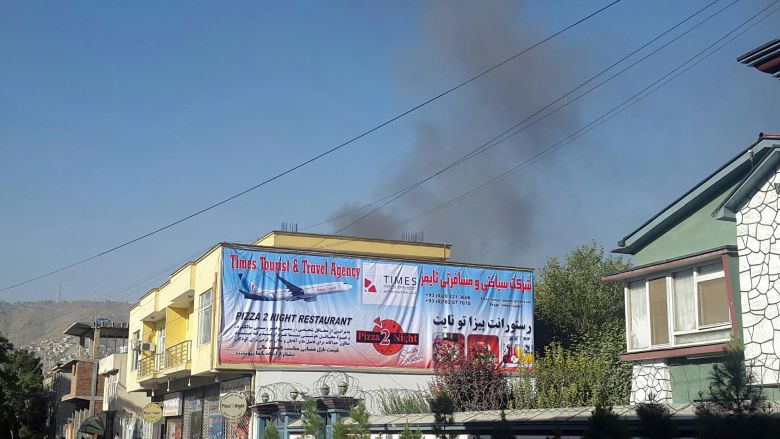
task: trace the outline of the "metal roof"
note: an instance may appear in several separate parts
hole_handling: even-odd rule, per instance
[[[63,334],[79,337],[84,337],[93,335],[96,329],[99,329],[101,338],[128,338],[128,323],[106,322],[96,321],[98,322],[75,322],[64,331]]]
[[[744,54],[737,58],[737,61],[750,67],[754,67],[760,71],[767,73],[780,80],[780,38],[769,42]]]
[[[719,193],[729,185],[736,184],[749,173],[755,161],[762,159],[768,148],[772,147],[774,142],[780,139],[780,135],[762,132],[756,141],[752,143],[737,155],[649,219],[638,228],[627,235],[618,243],[618,248],[612,251],[618,253],[634,254],[643,248],[657,236],[667,230],[672,225],[685,218],[689,211],[702,205]]]
[[[539,434],[545,435],[557,431],[574,433],[586,429],[594,407],[587,407],[505,410],[506,420],[510,422],[516,435]],[[401,432],[407,424],[413,430],[419,429],[423,433],[432,433],[435,422],[433,413],[421,414],[373,415],[369,418],[369,430],[373,433],[391,434]],[[454,422],[446,426],[445,430],[454,433],[473,433],[483,431],[487,433],[493,430],[500,417],[500,410],[472,412],[459,412],[453,414]],[[692,429],[696,420],[695,407],[691,404],[678,404],[668,406],[674,422],[679,425],[689,425],[681,430],[687,431]],[[638,422],[635,406],[615,406],[612,411],[632,425]],[[290,431],[294,433],[302,431],[304,423],[299,419],[289,425]],[[344,418],[345,425],[352,423],[352,419]]]

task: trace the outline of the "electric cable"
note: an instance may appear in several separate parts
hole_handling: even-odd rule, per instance
[[[393,117],[353,137],[346,141],[270,177],[248,188],[179,219],[120,244],[75,262],[0,289],[1,293],[29,283],[52,275],[103,256],[168,229],[231,201],[291,173],[349,145],[425,106],[465,86],[497,69],[550,40],[610,8],[623,0],[613,0],[612,2],[524,49],[471,77],[461,82]]]

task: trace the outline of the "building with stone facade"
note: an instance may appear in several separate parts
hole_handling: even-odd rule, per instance
[[[709,374],[714,364],[720,361],[731,340],[743,341],[748,367],[772,399],[780,397],[777,387],[780,383],[780,212],[778,205],[780,190],[780,135],[761,133],[758,139],[725,164],[621,240],[615,253],[633,255],[636,266],[626,271],[604,275],[603,281],[623,281],[625,288],[627,350],[621,360],[633,362],[631,403],[653,400],[674,403],[694,401],[707,390]]]

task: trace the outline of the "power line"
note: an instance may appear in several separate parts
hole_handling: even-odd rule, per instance
[[[396,226],[411,222],[448,207],[498,181],[506,177],[534,161],[540,159],[558,149],[572,142],[605,123],[683,74],[716,52],[722,49],[732,41],[757,25],[773,14],[779,11],[780,7],[774,9],[741,31],[736,32],[742,27],[759,16],[780,1],[776,0],[708,46],[665,75],[576,131],[545,150],[480,185],[449,200],[433,208],[394,224]],[[160,273],[153,275],[145,280],[151,279],[165,273],[202,253],[202,251]],[[705,54],[710,49],[728,37],[735,32],[737,33],[715,49]],[[345,240],[333,245],[340,245],[350,241]]]
[[[538,110],[516,123],[484,143],[444,167],[435,173],[401,190],[373,202],[351,212],[356,212],[366,207],[377,204],[384,200],[389,200],[339,229],[334,234],[340,233],[397,200],[428,181],[449,170],[504,142],[541,121],[549,117],[609,82],[710,20],[735,4],[738,0],[733,1],[696,24],[626,67],[551,111],[523,126],[527,122],[621,63],[660,39],[719,1],[715,0],[648,41],[591,77]],[[313,226],[306,227],[305,229],[331,221],[326,220]],[[350,213],[344,213],[335,218],[342,218]],[[314,246],[321,244],[324,240]],[[518,129],[510,134],[514,129]]]
[[[397,115],[355,136],[348,140],[294,166],[262,181],[255,185],[175,221],[108,249],[78,261],[6,287],[2,288],[0,293],[49,276],[95,259],[161,232],[213,209],[231,201],[291,173],[349,145],[425,106],[463,87],[512,61],[537,47],[619,3],[622,0],[613,0],[612,2],[539,41],[490,67],[476,75],[465,80]]]
[[[393,226],[398,226],[416,220],[457,203],[490,185],[506,177],[531,163],[544,157],[570,143],[590,131],[596,128],[667,84],[722,48],[740,35],[779,10],[780,8],[774,10],[754,23],[714,50],[699,58],[703,54],[773,6],[777,4],[780,0],[775,0],[767,6],[705,48],[700,51],[677,67],[629,98],[592,121],[579,130],[548,148],[491,179],[431,209],[422,212],[412,217],[397,223]]]

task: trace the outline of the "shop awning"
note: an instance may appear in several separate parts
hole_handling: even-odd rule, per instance
[[[107,416],[106,412],[102,412],[86,419],[81,425],[79,429],[79,433],[94,434],[102,435],[105,434]]]

